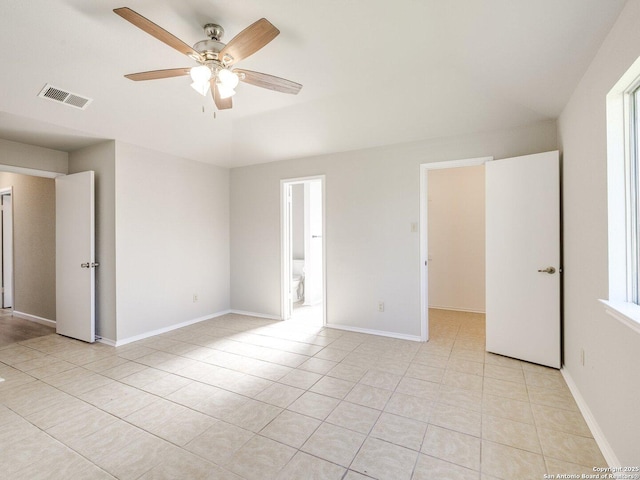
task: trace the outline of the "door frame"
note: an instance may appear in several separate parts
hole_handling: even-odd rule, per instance
[[[420,164],[420,286],[421,308],[421,341],[429,341],[428,287],[428,174],[429,170],[434,170],[473,166],[483,165],[488,162],[494,160],[493,156],[492,156],[424,163]]]
[[[322,282],[322,302],[323,312],[322,325],[325,326],[327,322],[327,297],[326,293],[327,287],[326,264],[326,191],[325,185],[326,175],[316,175],[312,176],[284,179],[280,179],[281,230],[280,228],[281,250],[281,320],[287,320],[291,318],[288,305],[290,300],[289,295],[291,280],[291,252],[292,248],[291,241],[291,213],[288,208],[288,188],[293,185],[298,184],[303,184],[309,181],[319,180],[321,185],[322,203],[322,273],[323,277]]]
[[[3,237],[0,241],[0,255],[2,255],[2,260],[0,263],[0,267],[3,270],[0,272],[2,283],[0,287],[4,288],[6,280],[4,277],[4,272],[6,271],[5,264],[8,261],[10,264],[10,272],[11,272],[9,281],[11,290],[11,307],[4,307],[5,299],[5,289],[1,292],[0,307],[5,308],[10,308],[13,312],[15,304],[15,296],[14,247],[14,217],[13,186],[0,189],[0,197],[7,195],[11,197],[11,215],[10,219],[11,225],[10,230],[11,252],[10,258],[7,260],[5,255],[6,246],[4,240],[4,219],[2,216],[2,224],[0,227],[0,233]],[[4,217],[4,210],[2,214]]]

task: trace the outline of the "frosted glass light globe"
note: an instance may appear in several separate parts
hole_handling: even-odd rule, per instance
[[[212,75],[210,68],[204,65],[194,67],[190,69],[190,75],[194,83],[201,84],[209,81]]]
[[[238,75],[227,69],[223,69],[218,72],[218,78],[221,84],[233,90],[237,86],[239,82]]]

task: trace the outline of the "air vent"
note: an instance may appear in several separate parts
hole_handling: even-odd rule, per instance
[[[83,110],[92,102],[92,99],[84,97],[80,95],[72,93],[57,87],[47,84],[43,88],[38,95],[38,97],[44,98],[61,103]]]

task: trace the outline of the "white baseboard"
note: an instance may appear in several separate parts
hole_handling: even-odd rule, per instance
[[[254,312],[245,311],[232,309],[227,313],[229,313],[248,316],[261,318],[280,321],[282,318],[278,316],[274,315],[265,314]]]
[[[100,337],[98,338],[97,338],[96,342],[100,343],[105,344],[112,347],[116,347],[116,341],[113,340]]]
[[[37,316],[18,311],[13,310],[12,314],[17,317],[20,318],[55,328],[56,322],[52,320]]]
[[[117,347],[165,333],[197,323],[208,320],[230,313],[230,310],[223,311],[207,315],[159,329],[147,332],[120,340],[114,341],[110,339],[100,339],[98,342]]]
[[[594,417],[580,391],[567,370],[563,367],[561,372],[589,428],[609,467],[621,467],[621,464]]]
[[[483,310],[478,310],[461,308],[457,307],[443,306],[429,305],[429,309],[435,309],[451,311],[457,311],[471,313],[485,314],[486,312]]]
[[[325,327],[335,329],[353,332],[387,337],[405,340],[421,342],[422,340],[420,336],[409,335],[392,332],[369,329],[363,328],[332,324],[326,324]]]

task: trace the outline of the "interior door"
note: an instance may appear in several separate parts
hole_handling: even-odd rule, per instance
[[[559,156],[558,151],[486,162],[486,348],[490,352],[556,368],[560,368],[561,356],[560,331],[560,208]]]
[[[322,214],[322,184],[320,180],[314,180],[305,182],[305,286],[304,305],[316,305],[322,302],[323,294],[323,242],[322,235],[323,229]]]
[[[55,178],[56,196],[56,330],[59,334],[92,343],[95,339],[95,263],[94,202],[94,171],[89,171]]]

